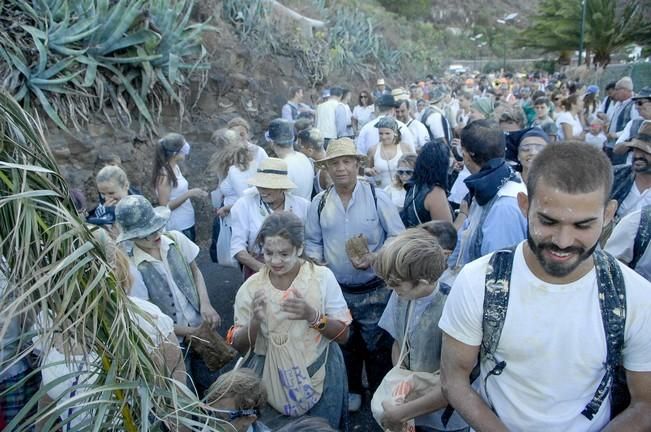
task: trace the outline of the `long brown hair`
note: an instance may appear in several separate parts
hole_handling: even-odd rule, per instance
[[[185,139],[182,134],[174,133],[169,133],[159,140],[156,145],[153,173],[152,174],[152,185],[155,190],[161,177],[167,177],[168,181],[172,187],[176,187],[178,183],[176,176],[169,162],[172,156],[173,156],[182,148],[185,143]]]
[[[222,128],[215,131],[211,137],[211,141],[218,149],[211,157],[209,164],[209,170],[212,175],[216,174],[220,182],[226,177],[231,166],[235,166],[244,172],[248,169],[253,158],[253,155],[246,145],[240,141],[240,138],[235,131],[226,128]]]

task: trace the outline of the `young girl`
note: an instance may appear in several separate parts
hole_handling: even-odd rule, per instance
[[[403,207],[406,193],[405,186],[412,178],[417,155],[411,153],[402,156],[399,160],[393,183],[385,187],[385,190],[400,212]]]
[[[386,308],[378,324],[395,338],[392,353],[392,359],[395,365],[401,356],[400,350],[406,337],[406,353],[402,367],[414,372],[429,372],[436,375],[440,368],[442,333],[437,327],[450,288],[437,282],[445,269],[447,257],[456,244],[456,231],[450,222],[435,221],[406,231],[384,246],[379,253],[374,267],[378,275],[384,279],[393,291]],[[391,397],[383,402],[384,414],[382,421],[386,430],[401,430],[401,425],[414,418],[417,431],[465,431],[468,427],[455,411],[445,426],[442,417],[447,404],[438,383],[426,394],[401,404],[395,404]]]
[[[180,231],[191,240],[195,241],[195,213],[190,198],[206,198],[208,193],[198,188],[189,189],[187,181],[181,172],[178,163],[183,160],[189,155],[190,147],[183,136],[177,133],[169,133],[157,142],[152,181],[160,205],[168,206],[172,212],[166,230]]]
[[[343,356],[337,343],[345,343],[348,338],[348,327],[352,320],[341,290],[332,272],[326,267],[318,266],[303,259],[304,229],[302,221],[292,212],[275,212],[266,217],[257,237],[257,242],[263,249],[264,267],[241,286],[236,295],[234,309],[234,325],[227,338],[243,355],[251,349],[255,355],[250,366],[259,373],[268,392],[270,405],[282,415],[296,417],[305,414],[326,418],[332,427],[338,430],[347,430],[347,380]]]

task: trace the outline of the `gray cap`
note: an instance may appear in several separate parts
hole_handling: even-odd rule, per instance
[[[271,121],[268,128],[268,136],[275,144],[287,146],[294,144],[294,128],[293,123],[287,120],[280,118],[278,118]]]
[[[447,89],[443,86],[436,86],[431,90],[429,94],[430,98],[429,102],[431,103],[429,104],[435,104],[441,101],[447,94]]]
[[[117,238],[117,243],[127,240],[142,238],[152,234],[164,228],[168,221],[171,213],[170,209],[166,206],[154,208],[146,198],[140,195],[130,195],[120,200],[115,209],[115,217],[122,230],[121,234]]]

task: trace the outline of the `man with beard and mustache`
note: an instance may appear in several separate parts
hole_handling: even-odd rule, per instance
[[[651,431],[651,283],[597,247],[602,228],[614,217],[616,202],[608,198],[613,178],[609,161],[603,152],[585,143],[568,142],[546,146],[534,160],[528,177],[527,192],[518,194],[518,204],[528,218],[528,239],[513,249],[502,250],[467,264],[457,278],[448,298],[439,326],[444,331],[441,372],[443,392],[449,402],[476,431]],[[623,366],[631,404],[616,405],[614,395],[620,395],[615,365]],[[475,391],[468,380],[481,350],[479,376]],[[497,334],[490,326],[500,327]]]
[[[614,181],[613,188],[611,192],[611,198],[618,202],[618,209],[616,215],[616,219],[618,220],[631,213],[638,210],[647,205],[651,204],[651,173],[651,121],[644,121],[640,127],[637,136],[632,140],[626,143],[626,147],[633,150],[633,161],[631,165],[618,166],[614,168]],[[645,104],[651,105],[651,97],[647,100],[643,100]]]

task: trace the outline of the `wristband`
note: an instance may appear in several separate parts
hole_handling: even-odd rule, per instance
[[[328,320],[327,315],[323,314],[323,315],[319,313],[319,317],[317,321],[314,323],[310,324],[310,327],[318,331],[322,331],[326,328]]]

